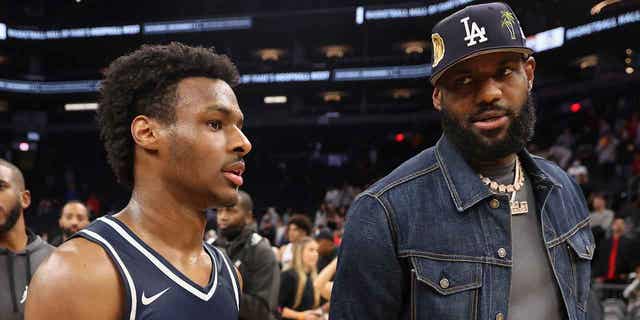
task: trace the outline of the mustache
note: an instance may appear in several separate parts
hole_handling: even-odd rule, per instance
[[[495,104],[481,104],[477,106],[476,110],[474,113],[467,115],[465,121],[472,122],[480,119],[484,113],[489,112],[495,112],[503,114],[508,117],[513,119],[517,117],[517,115],[512,109],[508,107]]]

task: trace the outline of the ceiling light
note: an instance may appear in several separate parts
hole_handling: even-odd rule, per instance
[[[633,52],[633,50],[629,48],[628,47],[625,51],[625,52],[627,55],[631,55]]]
[[[65,111],[84,111],[97,110],[99,104],[95,103],[74,103],[72,104],[65,104]]]
[[[625,58],[625,63],[627,64],[631,64],[631,58]]]
[[[633,67],[626,67],[625,70],[626,73],[630,75],[631,74],[635,71]]]
[[[344,45],[329,45],[327,46],[321,47],[320,49],[327,58],[342,58],[346,55],[345,54],[351,51],[351,47]]]
[[[19,150],[25,152],[29,151],[30,148],[29,143],[25,142],[20,142],[18,145]]]
[[[586,69],[588,68],[597,66],[599,62],[599,59],[597,55],[587,55],[589,56],[582,57],[574,61],[574,64],[578,66],[581,69]]]
[[[257,51],[257,55],[261,58],[262,61],[277,61],[284,55],[285,51],[281,49],[271,48],[266,48]]]
[[[396,89],[392,90],[392,97],[395,99],[409,99],[411,98],[413,94],[413,90],[404,88],[400,88],[402,89]]]
[[[287,102],[287,96],[267,96],[265,97],[264,98],[264,103],[267,104],[283,104]]]
[[[602,1],[593,6],[590,11],[591,15],[596,15],[600,13],[602,9],[603,9],[608,6],[622,1],[620,0],[605,0],[603,1]]]
[[[427,42],[425,41],[407,41],[409,42],[402,43],[401,46],[405,53],[409,55],[410,54],[422,54],[427,46]]]
[[[343,96],[344,96],[344,92],[338,91],[328,91],[323,94],[323,98],[325,102],[340,102]]]

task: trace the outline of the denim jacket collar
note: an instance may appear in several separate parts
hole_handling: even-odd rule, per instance
[[[436,145],[435,154],[438,164],[442,171],[445,181],[458,212],[463,212],[476,204],[486,198],[493,195],[491,191],[478,177],[477,173],[469,166],[456,147],[445,135],[442,135]],[[561,187],[562,186],[542,170],[534,161],[531,155],[525,149],[518,154],[522,164],[527,174],[532,180],[533,187],[543,186],[552,187],[552,186]]]

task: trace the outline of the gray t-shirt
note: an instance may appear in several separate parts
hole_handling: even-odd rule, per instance
[[[535,202],[535,198],[530,180],[527,176],[523,188],[517,192],[515,201],[528,201],[528,213],[519,215],[512,215],[511,220],[512,256],[513,264],[512,271],[511,286],[507,319],[543,319],[548,320],[563,319],[564,312],[562,299],[551,267],[542,236],[542,229],[538,209]],[[495,168],[483,173],[495,181],[507,185],[513,183],[515,173],[513,164],[507,167]]]
[[[601,227],[605,230],[609,230],[609,229],[614,218],[614,212],[609,209],[605,209],[601,211],[594,211],[590,212],[590,217],[591,219],[590,224],[591,228],[597,227],[597,226]]]

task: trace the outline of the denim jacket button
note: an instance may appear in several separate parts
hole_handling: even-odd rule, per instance
[[[504,320],[504,316],[503,313],[497,313],[497,314],[495,318],[497,320]]]
[[[499,200],[494,198],[495,199],[490,200],[489,204],[490,208],[495,209],[499,208],[500,206],[500,202]]]
[[[498,251],[498,256],[501,258],[505,258],[507,255],[507,253],[505,249],[504,248],[500,248]]]
[[[439,283],[441,287],[441,288],[446,289],[448,288],[450,284],[448,279],[446,278],[442,278]]]

